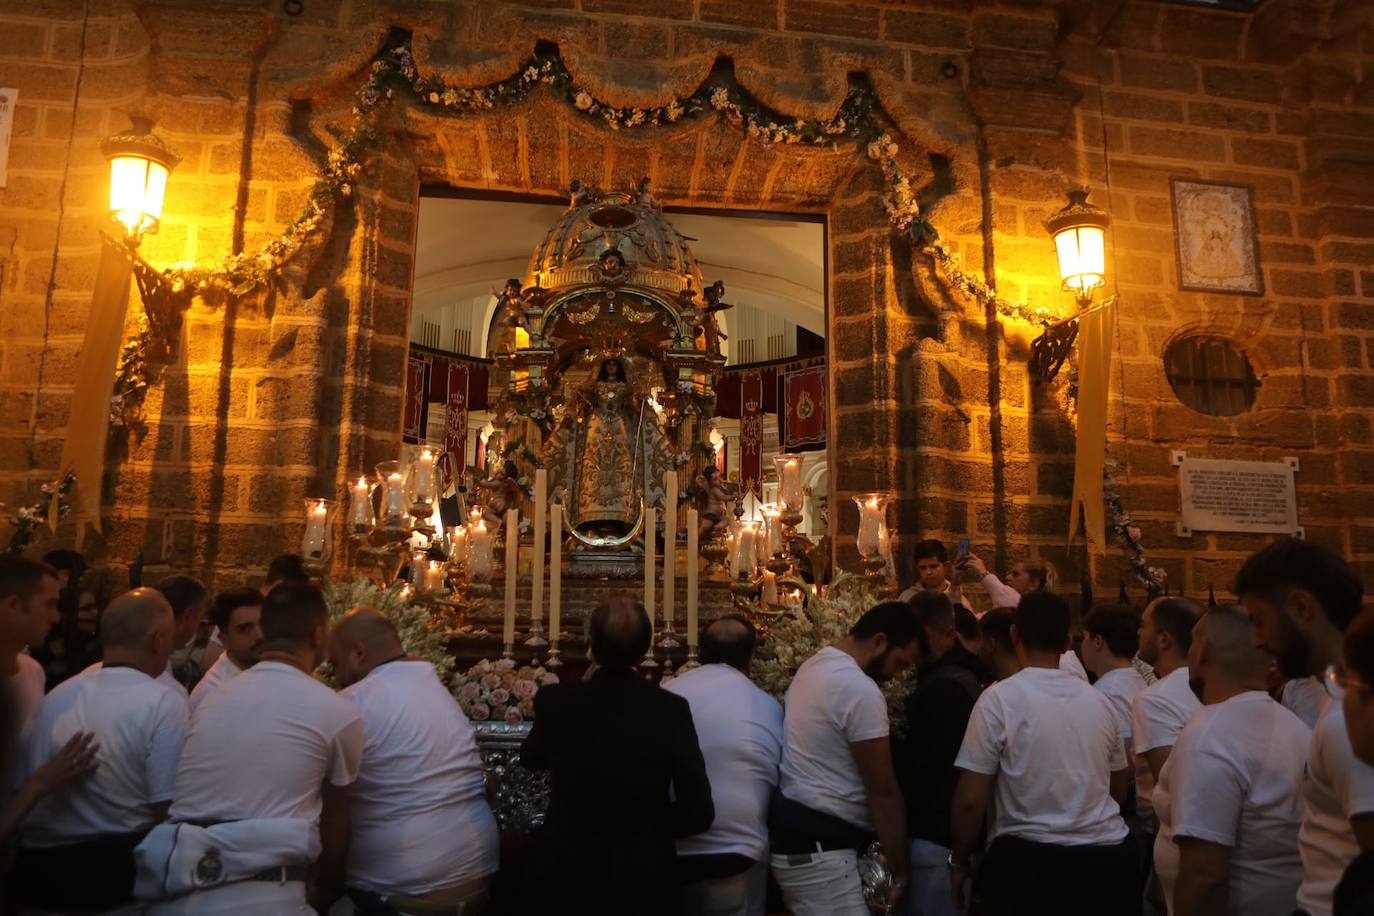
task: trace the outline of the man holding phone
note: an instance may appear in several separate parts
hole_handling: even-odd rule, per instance
[[[913,551],[917,566],[918,584],[900,594],[899,600],[908,601],[922,590],[946,594],[953,603],[972,609],[967,599],[962,594],[959,586],[951,583],[948,574],[949,562],[945,545],[937,539],[927,539],[916,544]],[[966,561],[969,555],[969,540],[965,538],[959,542],[959,561]]]

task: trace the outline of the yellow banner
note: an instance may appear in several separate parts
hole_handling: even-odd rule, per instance
[[[1081,317],[1077,339],[1079,375],[1075,472],[1070,517],[1069,541],[1079,532],[1079,507],[1082,507],[1087,536],[1100,551],[1106,548],[1105,525],[1104,478],[1107,414],[1116,308],[1115,302],[1109,302]]]
[[[106,241],[103,245],[82,347],[75,376],[72,403],[59,469],[58,481],[70,471],[76,472],[76,542],[79,548],[88,521],[99,533],[104,457],[114,377],[121,348],[132,271],[130,259]],[[55,520],[57,496],[54,492],[51,518]]]

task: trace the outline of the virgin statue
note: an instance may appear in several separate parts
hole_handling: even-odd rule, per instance
[[[658,428],[656,413],[634,392],[622,361],[613,358],[604,360],[596,370],[593,382],[577,394],[578,404],[549,439],[545,452],[545,463],[550,467],[555,491],[563,489],[571,523],[579,532],[599,538],[620,538],[637,525],[646,480],[658,481],[661,471],[646,476],[646,461],[650,469],[662,466],[672,453]]]

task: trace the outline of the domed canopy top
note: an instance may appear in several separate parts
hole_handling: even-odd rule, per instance
[[[672,296],[690,287],[699,293],[704,288],[700,269],[688,245],[689,239],[678,232],[657,206],[648,191],[647,179],[637,192],[587,192],[574,184],[572,205],[550,229],[534,253],[525,283],[555,292],[564,288],[588,285],[608,285],[661,291]]]

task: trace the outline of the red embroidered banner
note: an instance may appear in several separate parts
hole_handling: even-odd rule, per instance
[[[409,356],[405,384],[405,401],[403,431],[403,439],[408,442],[418,443],[424,440],[426,433],[424,420],[427,412],[426,362],[422,357]]]
[[[824,446],[826,439],[826,404],[827,374],[824,366],[810,368],[786,373],[784,377],[784,407],[782,444],[784,451],[806,450],[813,447]]]
[[[465,481],[466,451],[470,372],[468,364],[455,361],[447,361],[447,392],[444,449],[449,458],[445,465],[444,485],[446,491],[450,484],[456,487],[462,487]],[[456,482],[451,477],[455,471],[457,476]]]
[[[760,372],[750,372],[743,375],[741,390],[741,432],[740,465],[741,495],[752,492],[758,500],[762,501],[762,431],[761,417],[763,405],[763,380]]]

